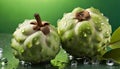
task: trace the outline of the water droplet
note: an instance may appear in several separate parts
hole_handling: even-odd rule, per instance
[[[40,43],[40,41],[36,41],[36,43],[34,44],[39,45]]]
[[[102,28],[100,27],[99,26],[98,31],[102,31]]]
[[[20,61],[20,64],[23,65],[24,65],[25,61]]]
[[[7,58],[2,58],[1,61],[1,65],[3,66],[7,65],[8,61]]]
[[[109,19],[107,17],[107,22],[109,22]]]
[[[76,60],[72,60],[71,63],[71,67],[72,69],[77,68],[78,62]]]
[[[84,33],[84,37],[87,37],[87,35],[88,34]]]
[[[83,64],[89,64],[90,63],[90,59],[89,58],[85,58],[83,62]]]
[[[103,16],[103,13],[100,14]]]
[[[29,67],[32,65],[30,62],[20,61],[20,63],[22,66]]]
[[[94,65],[99,64],[99,60],[95,59],[92,59],[92,64]]]
[[[5,69],[4,65],[3,67],[2,65],[1,69]]]
[[[101,23],[101,25],[104,25],[104,23]]]
[[[7,58],[1,58],[1,62],[4,62],[6,65],[8,62]]]
[[[23,33],[26,31],[24,29],[20,31]]]
[[[2,58],[3,52],[2,54],[3,50],[2,47],[1,49],[0,47],[0,59]]]
[[[4,66],[6,65],[5,62],[1,62],[1,65]]]
[[[30,41],[27,46],[29,48],[33,47],[32,46],[32,43]]]
[[[71,56],[70,54],[69,59],[72,60],[73,58],[72,54]]]
[[[107,60],[106,63],[108,66],[113,66],[114,64],[113,60]]]
[[[107,32],[109,31],[105,32],[104,37],[107,38],[109,37],[109,32]]]
[[[0,53],[4,52],[3,51],[2,47],[1,49],[0,47]]]

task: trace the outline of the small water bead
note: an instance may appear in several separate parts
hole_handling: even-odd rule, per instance
[[[23,30],[21,30],[22,33],[26,33],[25,32],[24,28]]]
[[[101,25],[104,25],[104,23],[101,23]]]
[[[19,63],[22,65],[24,65],[25,61],[20,61]]]
[[[0,59],[2,58],[3,52],[2,54],[3,50],[2,47],[1,49],[0,47]]]
[[[4,52],[3,51],[2,47],[1,49],[0,47],[0,53]]]
[[[99,26],[98,31],[102,31],[102,28],[100,27]]]
[[[92,59],[92,64],[95,65],[99,64],[100,63],[99,60],[95,59]]]
[[[77,68],[78,62],[76,60],[72,60],[71,63],[71,68],[74,68],[72,69]]]
[[[108,31],[104,33],[104,37],[107,38],[108,38],[110,33]]]
[[[32,65],[30,62],[20,61],[20,64],[26,67],[28,67]]]
[[[83,62],[83,64],[90,64],[90,59],[89,58],[85,58]]]
[[[7,65],[8,61],[7,58],[1,58],[1,65],[3,66]]]
[[[72,54],[71,56],[70,54],[69,59],[72,60],[73,58]]]
[[[1,65],[4,66],[6,65],[5,62],[1,62]]]
[[[106,63],[108,66],[113,66],[114,64],[113,60],[107,60]]]
[[[4,65],[3,67],[2,65],[1,69],[5,69]]]
[[[87,35],[88,34],[84,33],[84,37],[87,37]]]

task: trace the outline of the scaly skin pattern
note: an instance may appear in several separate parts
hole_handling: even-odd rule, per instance
[[[62,45],[65,50],[69,53],[75,57],[82,57],[86,56],[91,58],[96,57],[98,58],[102,56],[106,49],[105,47],[109,44],[111,35],[110,36],[111,32],[111,24],[110,26],[109,22],[108,18],[107,18],[98,10],[92,7],[87,9],[85,9],[78,7],[79,8],[75,8],[72,12],[64,14],[64,15],[62,19],[58,21],[58,33],[61,39]],[[88,12],[87,15],[85,15],[85,13],[83,18],[82,15],[83,17],[82,13],[79,17],[82,17],[80,18],[76,18],[76,14],[79,13],[84,12],[82,11],[86,11]],[[84,18],[86,16],[86,19]],[[89,12],[89,17],[88,15]]]
[[[37,31],[32,28],[34,28],[34,24],[30,24],[33,22],[36,22],[36,20],[32,19],[34,20],[26,20],[21,24],[19,26],[13,34],[13,37],[11,41],[11,46],[14,52],[15,57],[19,59],[20,60],[21,60],[33,63],[38,63],[42,62],[49,61],[55,57],[58,52],[60,48],[60,40],[58,35],[57,30],[54,26],[50,25],[49,26],[50,32],[46,35],[41,31],[37,30]]]

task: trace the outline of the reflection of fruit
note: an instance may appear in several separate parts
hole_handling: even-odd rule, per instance
[[[62,41],[62,45],[65,50],[69,53],[76,57],[81,57],[85,56],[93,58],[91,57],[93,57],[102,55],[105,50],[105,46],[107,46],[107,45],[110,41],[111,27],[109,23],[108,24],[108,19],[104,16],[103,15],[103,14],[99,12],[99,10],[92,8],[85,9],[79,8],[74,9],[71,13],[69,13],[65,14],[62,19],[58,22],[58,33],[60,36]]]
[[[36,20],[24,20],[26,21],[22,23],[24,24],[20,24],[19,26],[13,34],[13,36],[11,44],[12,48],[13,48],[15,57],[19,59],[19,60],[23,60],[28,62],[37,63],[51,60],[52,59],[53,59],[58,52],[60,48],[60,41],[59,37],[57,33],[57,31],[54,26],[50,25],[49,23],[45,21],[41,22],[40,18],[38,14],[35,14],[35,16]]]

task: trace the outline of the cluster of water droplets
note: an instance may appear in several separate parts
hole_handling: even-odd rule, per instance
[[[71,62],[70,63],[71,69],[77,69],[78,65],[81,63],[84,65],[88,65],[89,64],[94,65],[98,65],[102,62],[100,61],[95,58],[96,59],[91,59],[86,57],[82,58],[74,58],[74,57],[70,55],[69,58]],[[3,50],[4,49],[0,48],[0,64],[1,62],[0,66],[2,66],[1,69],[4,69],[4,66],[7,65],[8,61],[6,57],[5,59],[3,56]],[[32,64],[33,63],[22,61],[20,61],[20,65],[22,65],[22,66],[30,68]],[[116,63],[111,59],[105,61],[106,63],[106,65],[111,66],[115,65]],[[46,64],[45,67],[47,69],[53,67],[49,64]]]
[[[78,64],[89,65],[97,65],[102,64],[102,61],[97,60],[96,58],[92,59],[86,57],[82,58],[78,58],[74,59],[74,57],[70,55],[69,58],[71,62],[70,65],[71,65],[71,69],[78,69],[76,68],[80,65]],[[115,66],[113,65],[118,64],[116,63],[111,59],[107,60],[105,60],[105,61],[104,65],[105,64],[108,66]]]

